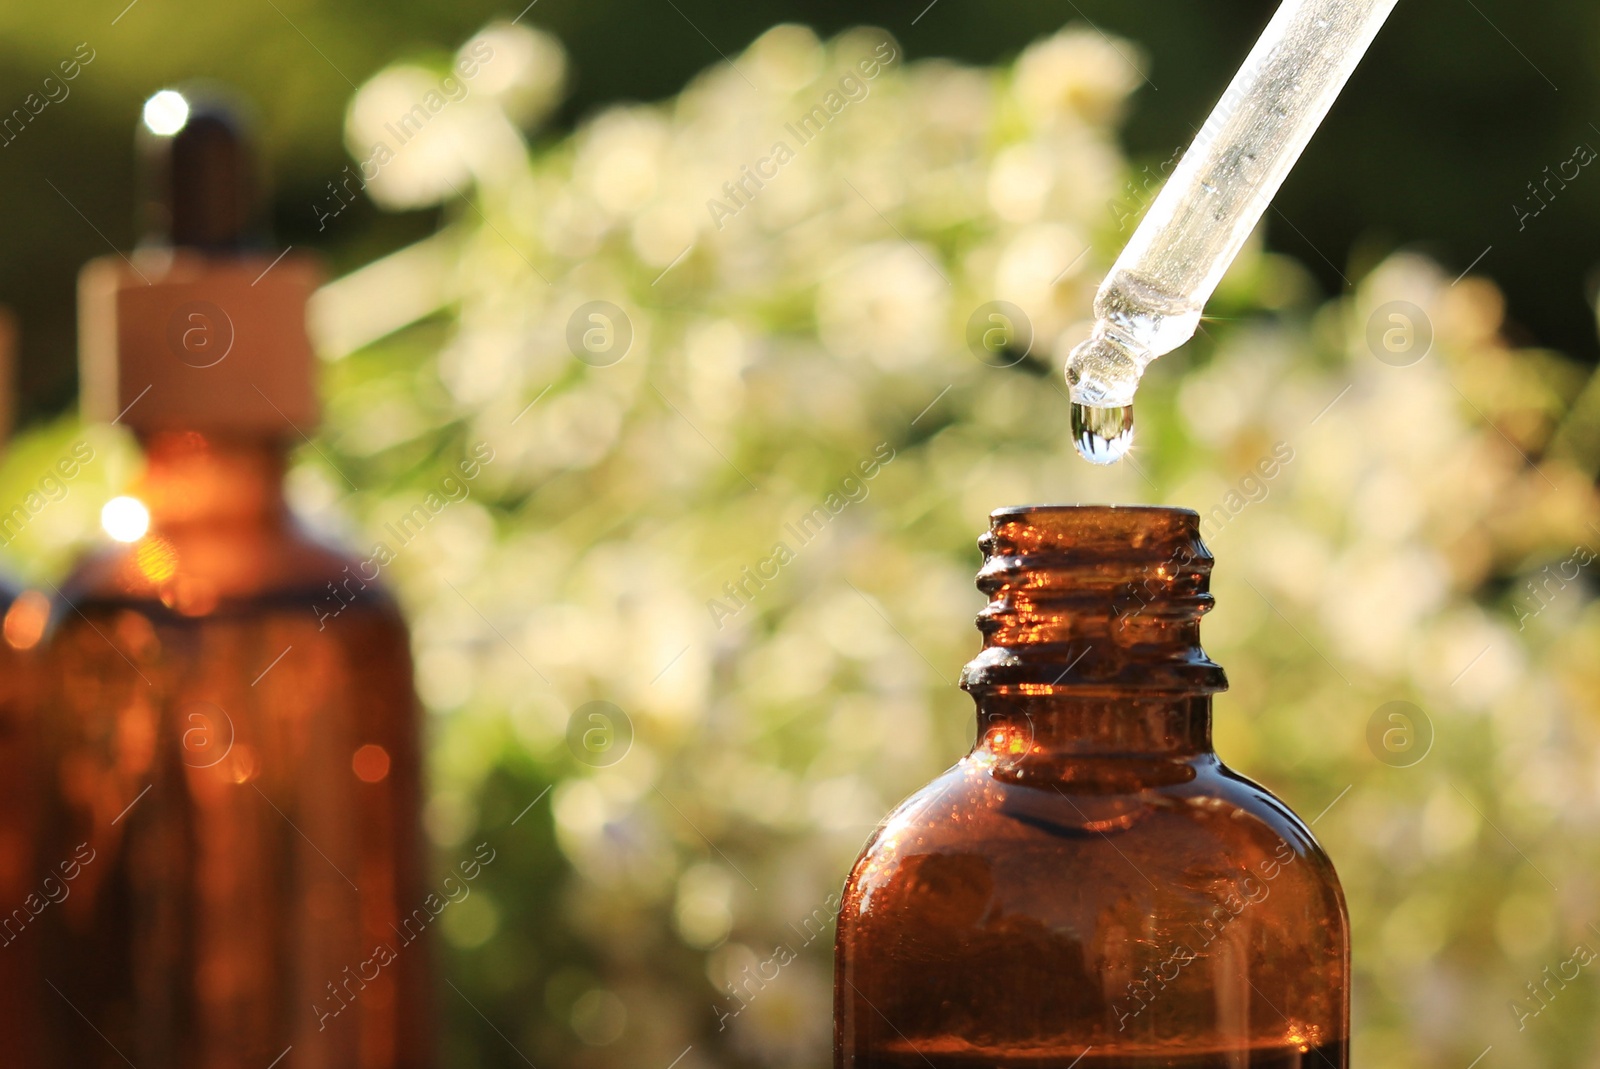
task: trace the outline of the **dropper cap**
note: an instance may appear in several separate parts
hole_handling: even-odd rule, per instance
[[[240,105],[215,92],[165,90],[148,100],[136,137],[141,158],[147,242],[219,253],[237,253],[247,246],[257,203],[255,162],[248,122]]]
[[[138,141],[142,160],[146,237],[136,252],[104,257],[87,264],[80,277],[80,367],[83,409],[87,417],[124,423],[137,432],[188,431],[238,437],[298,438],[318,421],[313,355],[306,327],[306,306],[322,275],[313,259],[255,242],[256,173],[250,128],[237,107],[213,92],[166,90],[156,93],[145,105]]]

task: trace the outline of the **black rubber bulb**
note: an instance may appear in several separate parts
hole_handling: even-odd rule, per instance
[[[146,241],[151,244],[191,248],[212,253],[237,252],[256,245],[254,227],[256,200],[255,163],[249,124],[237,108],[213,91],[177,90],[188,103],[187,119],[172,133],[157,133],[141,122],[139,136],[146,191]]]

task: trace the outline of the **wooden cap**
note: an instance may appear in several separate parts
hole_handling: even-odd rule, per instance
[[[276,260],[269,254],[212,255],[180,248],[100,258],[87,264],[79,278],[81,395],[85,417],[122,423],[140,432],[175,430],[298,438],[317,423],[319,412],[314,379],[315,363],[306,326],[306,305],[322,276],[315,258],[290,254]]]

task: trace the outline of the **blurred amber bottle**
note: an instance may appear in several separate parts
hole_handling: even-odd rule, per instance
[[[20,593],[8,576],[0,576],[0,1043],[5,1048],[0,1062],[25,1066],[40,1064],[40,995],[49,993],[38,981],[38,965],[41,939],[38,920],[65,892],[59,873],[39,870],[38,843],[43,812],[40,767],[40,676],[35,654],[47,620],[47,601],[37,592]],[[9,310],[0,307],[0,438],[7,437],[12,423],[16,328]],[[0,543],[8,546],[49,499],[36,491],[19,501],[0,503]]]
[[[282,490],[287,454],[318,417],[304,310],[318,272],[303,258],[245,251],[251,185],[248,146],[235,116],[221,106],[164,93],[147,108],[143,139],[162,242],[89,264],[80,283],[85,412],[133,428],[148,460],[133,497],[108,505],[106,530],[124,544],[82,559],[64,585],[48,654],[56,690],[49,718],[55,813],[45,858],[87,848],[72,894],[57,910],[44,976],[57,990],[54,1065],[265,1069],[292,1047],[292,1066],[382,1069],[431,1066],[428,962],[419,830],[419,726],[406,629],[393,602],[355,559],[310,539],[288,512]]]
[[[1208,554],[1191,511],[1159,508],[1023,507],[994,512],[978,586],[992,599],[979,618],[985,648],[962,674],[979,712],[977,742],[970,755],[895,809],[871,839],[849,877],[838,927],[835,990],[836,1066],[842,1069],[1025,1067],[1032,1069],[1344,1069],[1348,1062],[1348,922],[1336,875],[1306,826],[1278,798],[1223,766],[1211,746],[1211,694],[1226,688],[1224,673],[1199,646],[1199,618],[1210,607]]]

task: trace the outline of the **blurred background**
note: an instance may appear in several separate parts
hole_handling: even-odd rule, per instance
[[[427,828],[441,874],[487,841],[498,851],[471,895],[443,918],[445,1065],[823,1066],[829,1055],[832,895],[877,818],[969,746],[972,708],[953,681],[977,646],[976,540],[992,507],[1036,501],[1166,503],[1200,509],[1218,566],[1206,644],[1234,684],[1217,702],[1218,751],[1315,822],[1350,898],[1356,969],[1354,1063],[1369,1067],[1592,1066],[1600,1052],[1599,984],[1576,950],[1600,945],[1600,619],[1591,576],[1600,545],[1600,389],[1594,386],[1600,123],[1600,9],[1572,2],[1404,0],[1212,305],[1203,334],[1147,376],[1133,461],[1100,471],[1073,457],[1058,361],[1082,330],[1096,284],[1275,5],[1231,0],[1196,8],[1145,3],[710,3],[342,4],[268,0],[226,11],[187,0],[100,0],[68,10],[11,5],[0,13],[0,296],[20,328],[20,432],[0,468],[0,502],[20,502],[79,435],[100,457],[4,549],[11,568],[33,581],[57,576],[137,466],[130,442],[75,421],[74,277],[83,260],[136,242],[131,129],[149,94],[192,77],[227,79],[257,101],[278,244],[322,252],[334,277],[314,309],[328,414],[291,478],[308,521],[364,549],[475,447],[494,451],[483,475],[386,569],[410,614],[432,748]],[[820,504],[832,519],[801,546],[787,528]],[[735,998],[780,946],[795,960]],[[477,74],[449,79],[457,55],[475,57]]]

